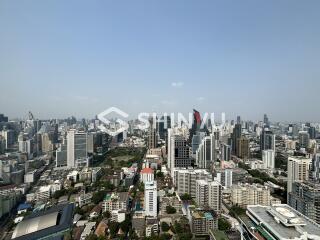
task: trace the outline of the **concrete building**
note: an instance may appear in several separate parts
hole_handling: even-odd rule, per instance
[[[202,235],[209,234],[209,230],[214,231],[218,226],[217,222],[218,222],[216,217],[210,212],[197,211],[193,211],[191,215],[192,218],[191,223],[191,229],[193,234],[198,235]]]
[[[262,160],[264,164],[265,168],[269,169],[271,170],[275,168],[275,151],[270,149],[268,150],[263,150],[262,153]]]
[[[204,180],[197,180],[196,183],[196,202],[199,207],[207,207],[208,205],[208,200],[209,196],[208,189],[208,182]]]
[[[103,208],[103,212],[110,211],[108,212],[117,211],[127,211],[128,205],[128,192],[121,192],[117,193],[107,194],[102,204]]]
[[[266,130],[263,130],[261,135],[260,138],[260,147],[261,151],[266,150],[275,150],[275,134],[272,133],[274,132],[264,129]]]
[[[320,183],[306,182],[294,182],[292,186],[292,191],[289,193],[288,198],[288,204],[293,208],[301,213],[319,224],[320,224]]]
[[[79,131],[73,129],[68,131],[67,136],[67,167],[70,168],[78,167],[83,166],[81,167],[87,166],[88,168],[89,162],[88,164],[87,147],[87,133]]]
[[[174,183],[177,188],[177,191],[178,195],[188,194],[192,196],[194,199],[196,196],[196,181],[199,180],[212,181],[212,174],[207,171],[208,170],[202,169],[176,169],[174,172]]]
[[[147,182],[145,183],[144,198],[144,206],[145,214],[146,216],[157,217],[157,182],[155,181],[151,181],[153,182]]]
[[[215,147],[215,139],[214,134],[209,135],[211,136],[207,136],[203,138],[197,150],[196,151],[196,163],[199,168],[204,169],[211,169],[211,167],[214,163],[216,158]]]
[[[292,190],[292,184],[296,181],[305,181],[309,179],[309,173],[311,166],[312,159],[310,158],[303,157],[299,156],[293,156],[288,158],[288,166],[287,187],[287,191],[289,194]]]
[[[249,139],[247,139],[247,138],[243,136],[238,139],[237,140],[236,145],[237,143],[237,157],[244,159],[248,159],[250,156],[249,143]]]
[[[191,149],[189,145],[185,136],[176,134],[173,131],[173,129],[168,129],[168,161],[167,165],[170,170],[171,174],[171,176],[173,176],[175,167],[176,168],[184,168],[191,167],[193,163],[193,159],[191,157]]]
[[[217,213],[219,213],[221,212],[222,202],[222,187],[220,183],[216,181],[213,181],[208,184],[208,206]]]
[[[231,146],[226,144],[222,144],[221,149],[221,161],[230,161],[231,157]]]
[[[20,191],[17,191],[13,189],[2,189],[4,190],[0,190],[0,218],[5,215],[11,212],[12,209],[16,206],[20,199],[22,195]]]
[[[231,201],[233,205],[237,205],[244,208],[249,205],[254,205],[258,204],[260,205],[269,206],[272,198],[270,194],[270,189],[267,187],[261,185],[255,184],[251,185],[247,184],[240,184],[236,185],[231,186]]]
[[[140,177],[141,183],[142,181],[145,185],[146,182],[150,182],[154,181],[154,173],[153,169],[149,168],[143,168],[140,172]]]
[[[56,151],[56,167],[63,167],[67,166],[67,150],[68,152],[67,146],[67,142],[66,138],[63,138],[63,142],[61,143]]]
[[[6,149],[8,149],[12,147],[15,141],[14,136],[14,131],[10,129],[6,129],[1,131],[1,135],[3,136],[6,142]]]
[[[308,132],[306,131],[299,131],[298,137],[299,143],[299,147],[302,148],[307,148],[309,147],[310,137]]]
[[[43,211],[34,212],[17,225],[13,232],[11,239],[20,240],[33,240],[42,239],[46,240],[53,239],[61,239],[68,232],[69,232],[72,226],[72,221],[74,206],[74,204],[64,204],[55,206]]]
[[[272,206],[266,206],[256,205],[248,206],[246,214],[247,214],[251,221],[245,224],[250,231],[253,229],[266,239],[273,239],[286,240],[290,239],[299,240],[304,240],[311,239],[316,240],[320,239],[320,225],[316,223],[307,217],[285,204],[280,204]]]

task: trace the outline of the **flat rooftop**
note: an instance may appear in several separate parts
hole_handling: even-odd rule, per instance
[[[13,232],[12,239],[19,240],[31,240],[51,238],[60,236],[71,227],[73,214],[74,204],[67,204],[63,205],[58,205],[47,210],[34,213],[27,217],[21,222],[17,226]]]
[[[269,233],[276,235],[279,239],[302,239],[303,233],[307,234],[308,238],[313,239],[320,239],[320,225],[319,225],[305,216],[301,214],[289,206],[285,204],[278,204],[271,207],[267,206],[253,205],[247,207],[247,214],[253,222],[261,227]]]

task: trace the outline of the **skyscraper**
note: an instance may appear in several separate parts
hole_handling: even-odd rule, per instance
[[[87,153],[87,133],[81,131],[77,131],[74,129],[72,129],[67,132],[67,166],[68,168],[72,168],[82,166],[87,166],[89,165]]]
[[[275,136],[272,131],[266,130],[264,129],[260,137],[260,145],[261,151],[266,150],[275,150]]]
[[[206,169],[210,169],[211,167],[214,163],[216,158],[215,147],[215,139],[214,134],[211,134],[211,135],[204,138],[203,138],[201,143],[199,146],[197,151],[196,152],[196,164],[197,164],[199,168]]]
[[[144,197],[145,215],[148,216],[157,217],[157,182],[155,181],[151,181],[153,182],[146,182],[145,184]]]
[[[273,150],[263,150],[262,153],[262,158],[265,168],[271,169],[271,170],[275,168],[275,151]]]
[[[236,155],[238,154],[237,149],[238,151],[237,146],[237,140],[241,137],[242,131],[242,125],[240,123],[236,123],[238,124],[235,124],[232,135],[232,152],[235,156]]]
[[[167,132],[171,127],[171,120],[170,116],[167,116],[166,115],[162,116],[158,121],[158,124],[159,136],[161,140],[166,140],[167,136]]]
[[[247,139],[247,138],[243,136],[238,139],[237,140],[237,157],[244,159],[248,159],[250,155],[249,144],[249,139]]]
[[[269,127],[269,120],[267,114],[264,114],[264,121],[263,119],[264,125],[265,127]]]
[[[168,161],[167,165],[168,167],[171,171],[171,176],[173,176],[174,169],[177,168],[184,168],[188,167],[193,166],[193,160],[190,155],[191,155],[191,150],[186,138],[184,136],[175,134],[173,130],[174,129],[169,129],[168,132]]]
[[[231,146],[226,144],[222,144],[221,155],[221,160],[224,161],[230,161],[231,157]]]
[[[156,148],[158,143],[158,139],[157,124],[158,123],[154,122],[153,118],[149,118],[149,123],[148,140],[148,148],[151,149]]]
[[[308,132],[306,131],[300,131],[298,135],[299,139],[299,144],[300,148],[308,148],[309,146],[310,137]]]

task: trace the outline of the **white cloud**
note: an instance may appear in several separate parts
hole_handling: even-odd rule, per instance
[[[172,82],[171,85],[173,87],[182,87],[184,84],[184,82]]]
[[[197,101],[201,101],[200,102],[205,100],[205,98],[203,97],[199,97],[198,96]]]

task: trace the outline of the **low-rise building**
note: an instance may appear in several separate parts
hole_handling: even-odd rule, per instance
[[[117,193],[107,194],[102,204],[103,212],[109,211],[110,213],[115,210],[118,211],[118,210],[127,211],[128,203],[128,192],[121,192]]]
[[[237,205],[244,208],[248,205],[253,205],[258,204],[266,206],[270,206],[272,198],[271,199],[270,190],[268,187],[257,184],[251,184],[253,185],[245,184],[239,184],[231,187],[231,201],[233,205]]]

